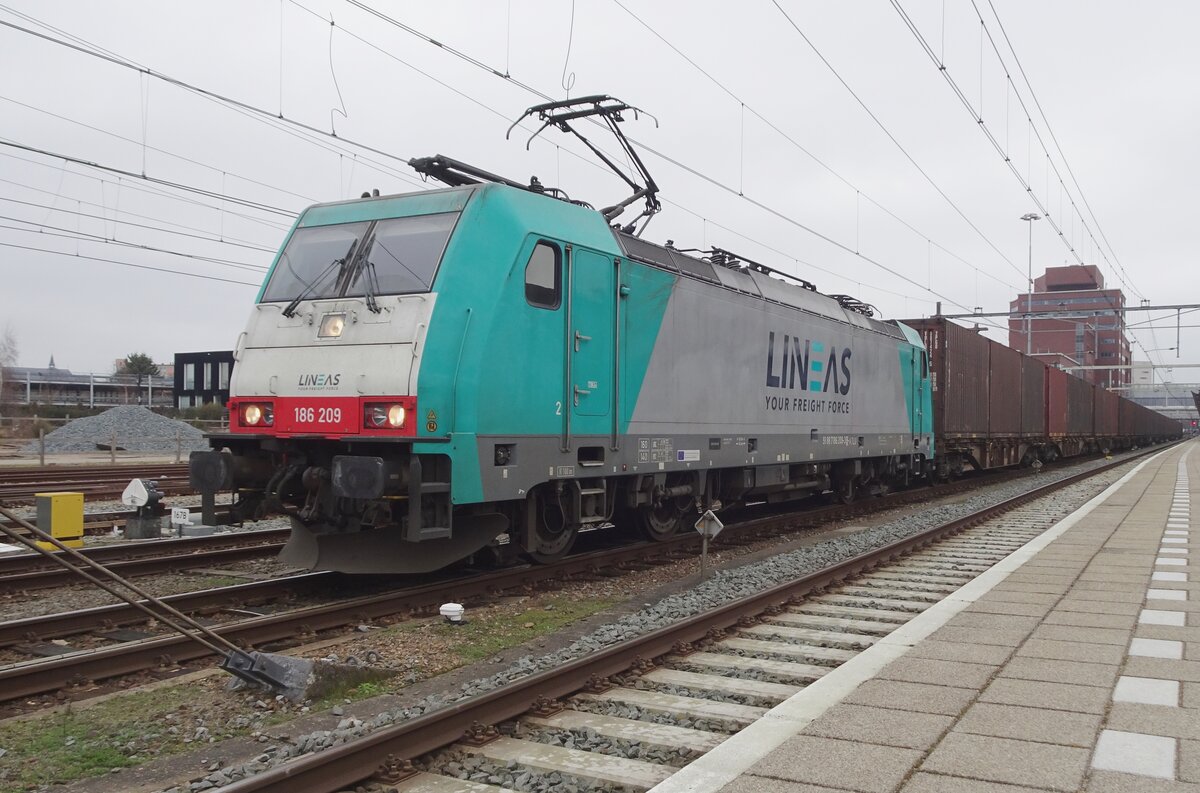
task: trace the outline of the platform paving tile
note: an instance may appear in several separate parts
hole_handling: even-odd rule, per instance
[[[968,709],[955,726],[955,730],[968,733],[1036,742],[1068,745],[1091,749],[1102,719],[1102,714],[1071,713],[1060,711],[1050,711],[1037,708],[981,702],[977,702]]]
[[[1094,769],[1113,771],[1170,780],[1174,779],[1177,753],[1177,740],[1168,737],[1106,729],[1101,732],[1091,759],[1091,765]]]
[[[1133,590],[1073,590],[1062,598],[1057,604],[1059,608],[1066,608],[1077,603],[1086,603],[1102,609],[1106,603],[1114,603],[1139,604],[1145,596],[1145,590],[1139,587]]]
[[[1114,702],[1139,703],[1172,707],[1178,707],[1180,695],[1180,681],[1121,675],[1114,689],[1112,697]]]
[[[987,595],[988,599],[995,602],[1022,603],[1034,605],[1053,606],[1062,596],[1063,592],[1033,592],[1014,590],[1003,590],[993,589]]]
[[[831,786],[868,793],[892,793],[908,775],[913,767],[923,755],[917,750],[875,745],[807,735],[799,735],[786,741],[774,752],[748,769],[750,774],[803,783]],[[819,758],[819,762],[803,762],[807,758]]]
[[[1084,612],[1056,610],[1047,614],[1044,624],[1092,628],[1107,628],[1125,630],[1131,630],[1136,623],[1136,618],[1126,615],[1110,615]]]
[[[1013,648],[996,645],[970,644],[956,642],[926,640],[918,643],[907,652],[907,657],[936,659],[977,664],[998,665],[1003,664],[1013,653]]]
[[[1036,788],[984,781],[921,771],[914,775],[898,793],[1043,793],[1047,788]]]
[[[955,721],[952,717],[944,715],[917,713],[847,704],[839,704],[807,726],[802,732],[810,735],[913,749],[928,750]]]
[[[1184,641],[1189,642],[1200,642],[1200,627],[1159,625],[1141,623],[1136,626],[1133,636],[1141,638],[1149,638]]]
[[[1064,683],[1025,680],[1001,677],[994,680],[980,695],[980,701],[1085,713],[1103,713],[1111,695],[1108,689]]]
[[[1090,600],[1068,596],[1063,598],[1056,606],[1055,611],[1067,611],[1107,615],[1136,616],[1141,610],[1140,599],[1136,601],[1131,599],[1119,601],[1109,599],[1099,600]],[[1140,593],[1144,598],[1144,593]],[[1132,598],[1133,594],[1128,595]]]
[[[1031,786],[1063,791],[1075,791],[1082,783],[1090,752],[1084,748],[1040,743],[951,731],[921,765],[920,769],[995,782]]]
[[[976,694],[974,690],[899,681],[873,679],[865,682],[846,698],[843,702],[865,706],[955,716],[964,711]]]
[[[1095,644],[1107,644],[1127,646],[1132,632],[1128,630],[1097,628],[1088,628],[1043,624],[1032,631],[1031,638]]]
[[[1111,688],[1117,678],[1120,666],[1077,661],[1037,658],[1022,656],[1015,657],[999,671],[999,677],[1102,687]]]
[[[1126,647],[1119,645],[1101,645],[1055,640],[1031,639],[1016,650],[1016,656],[1024,656],[1112,664],[1120,664],[1126,655]]]
[[[1200,711],[1187,708],[1172,708],[1138,703],[1114,702],[1109,711],[1106,723],[1106,728],[1125,732],[1156,735],[1185,739],[1200,740]]]
[[[947,622],[946,627],[955,628],[959,627],[980,628],[1004,631],[1015,631],[1027,634],[1037,627],[1040,621],[1039,617],[1029,616],[987,613],[982,611],[964,610]]]
[[[1149,572],[1144,574],[1140,573],[1136,574],[1103,570],[1088,570],[1080,575],[1080,581],[1094,581],[1102,583],[1121,582],[1144,585],[1152,578]]]
[[[748,774],[739,777],[729,784],[720,789],[719,793],[846,793],[846,788],[834,788],[818,785],[812,785],[787,781],[774,778],[754,776]]]
[[[996,674],[998,666],[936,659],[916,658],[905,656],[890,663],[877,674],[877,678],[945,686],[979,689]]]
[[[1000,601],[985,598],[977,601],[964,609],[963,613],[984,613],[998,615],[1016,615],[1037,618],[1041,618],[1053,608],[1053,604],[1048,603],[1040,604],[1020,602]]]
[[[1140,581],[1136,583],[1101,581],[1076,581],[1070,588],[1072,592],[1085,596],[1091,596],[1095,593],[1104,592],[1119,592],[1139,594],[1145,592],[1145,583]]]
[[[929,638],[945,641],[988,644],[1015,647],[1025,641],[1029,634],[1023,630],[1008,630],[966,626],[960,627],[947,624],[931,634]]]
[[[1085,793],[1200,793],[1200,785],[1190,783],[1151,778],[1144,776],[1092,769],[1087,785],[1084,789]]]
[[[1156,657],[1137,656],[1131,655],[1128,660],[1122,674],[1151,678],[1196,682],[1200,682],[1200,664],[1193,661]]]
[[[1200,741],[1194,740],[1181,740],[1179,743],[1180,747],[1179,768],[1179,780],[1195,783],[1200,782]]]
[[[1060,582],[1055,584],[1041,583],[1028,583],[1012,580],[1011,575],[993,589],[989,596],[997,595],[1002,593],[1009,594],[1024,594],[1034,596],[1063,595],[1071,588],[1067,582]]]

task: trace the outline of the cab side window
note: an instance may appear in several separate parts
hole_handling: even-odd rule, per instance
[[[525,269],[525,294],[527,302],[532,306],[549,309],[557,309],[561,302],[561,254],[557,245],[543,241],[536,244]]]

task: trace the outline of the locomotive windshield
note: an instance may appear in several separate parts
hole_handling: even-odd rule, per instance
[[[304,299],[314,299],[428,292],[459,213],[454,212],[342,224],[297,228],[289,240],[269,281],[263,297],[264,302]]]

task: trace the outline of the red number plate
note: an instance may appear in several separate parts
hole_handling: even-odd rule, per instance
[[[357,399],[331,398],[333,399],[281,399],[276,409],[276,426],[278,431],[296,433],[351,433],[356,431],[359,424],[359,408]]]

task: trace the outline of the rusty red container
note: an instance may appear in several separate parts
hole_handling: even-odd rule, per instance
[[[1046,433],[1046,411],[1045,407],[1046,391],[1046,366],[1039,360],[1021,355],[1021,433],[1024,437],[1043,438]]]
[[[999,343],[987,341],[990,355],[989,374],[989,434],[993,437],[1016,437],[1022,433],[1022,413],[1024,401],[1024,393],[1022,384],[1023,356],[1019,352]]]
[[[1094,422],[1094,433],[1099,438],[1112,438],[1117,436],[1118,432],[1119,417],[1118,415],[1120,399],[1116,393],[1103,388],[1097,387],[1095,393]]]

